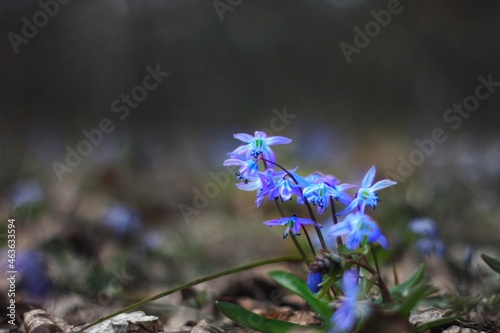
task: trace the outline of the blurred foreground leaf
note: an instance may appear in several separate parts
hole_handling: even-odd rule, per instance
[[[231,320],[244,326],[265,333],[284,333],[290,330],[316,330],[321,329],[320,327],[310,326],[304,326],[265,317],[245,309],[236,304],[219,301],[215,302],[220,311]]]
[[[491,269],[500,274],[500,261],[493,258],[485,254],[481,254],[481,257],[483,260]]]

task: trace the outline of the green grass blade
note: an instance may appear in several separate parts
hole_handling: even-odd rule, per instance
[[[497,260],[485,254],[481,254],[481,257],[483,260],[491,269],[500,274],[500,261]]]
[[[412,329],[412,332],[416,333],[421,332],[427,330],[431,328],[438,327],[451,323],[460,318],[460,316],[456,315],[452,316],[450,316],[437,319],[423,324],[416,327]]]

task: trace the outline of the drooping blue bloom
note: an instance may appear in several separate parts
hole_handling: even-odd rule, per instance
[[[307,284],[309,288],[313,293],[317,293],[321,290],[321,286],[318,284],[322,283],[322,274],[319,272],[312,272],[310,271],[308,275],[307,282]]]
[[[243,160],[231,158],[225,160],[223,164],[225,166],[240,166],[239,170],[236,172],[237,178],[247,183],[250,179],[257,177],[258,167],[258,161],[253,159]]]
[[[264,199],[268,196],[270,201],[274,200],[280,197],[282,201],[286,201],[291,200],[291,196],[294,194],[302,197],[300,186],[295,183],[290,177],[291,174],[295,179],[299,178],[294,172],[297,168],[287,172],[282,170],[276,171],[270,168],[263,172],[259,172],[257,177],[252,179],[251,184],[249,181],[249,186],[236,185],[241,189],[251,190],[249,188],[258,189],[256,200],[257,206],[260,207]]]
[[[343,273],[342,282],[344,293],[344,297],[341,306],[336,310],[331,319],[332,327],[329,333],[336,333],[350,331],[354,328],[357,318],[357,299],[359,280],[358,275],[355,270],[347,270]]]
[[[317,212],[319,215],[323,214],[324,210],[329,207],[330,203],[330,198],[335,199],[349,206],[350,201],[348,195],[344,192],[348,189],[354,187],[353,185],[349,184],[332,185],[323,181],[311,184],[303,189],[303,196],[311,203],[315,206],[317,206]],[[297,203],[303,203],[300,199]]]
[[[376,172],[376,167],[372,166],[369,170],[364,177],[362,181],[361,186],[357,192],[355,198],[349,205],[345,210],[337,215],[341,215],[351,211],[357,207],[360,212],[364,212],[365,206],[367,206],[375,208],[380,200],[376,192],[387,187],[397,184],[397,182],[387,179],[379,181],[372,185]]]
[[[352,250],[358,248],[365,239],[370,244],[377,242],[384,248],[387,249],[388,245],[387,240],[376,223],[367,215],[361,212],[357,212],[346,215],[343,222],[333,225],[327,234],[334,237],[346,235],[346,246]]]
[[[301,198],[302,194],[301,189],[299,185],[295,184],[295,182],[286,176],[275,182],[274,186],[270,189],[269,194],[270,198],[274,198],[275,199],[279,198],[283,201],[290,201],[293,195],[296,195]]]
[[[304,225],[313,225],[319,228],[323,227],[315,222],[309,219],[305,218],[299,218],[295,214],[290,217],[285,217],[278,219],[271,220],[263,223],[264,224],[271,227],[278,226],[287,226],[284,233],[283,238],[287,237],[290,232],[292,236],[300,235],[300,228]]]
[[[251,158],[251,157],[256,158],[262,155],[263,158],[272,162],[276,161],[275,155],[269,146],[279,144],[289,144],[292,140],[288,138],[280,136],[274,136],[268,137],[266,133],[258,131],[256,131],[253,137],[252,135],[243,133],[235,134],[234,137],[248,144],[244,145],[237,148],[232,152],[228,154],[228,158],[234,158],[238,159],[247,160]],[[274,167],[270,165],[269,167]]]

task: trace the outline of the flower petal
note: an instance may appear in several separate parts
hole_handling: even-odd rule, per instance
[[[223,163],[223,166],[240,166],[244,164],[245,162],[243,160],[232,158],[228,158],[230,159],[226,159]]]
[[[253,141],[254,139],[254,137],[249,134],[243,133],[237,133],[239,134],[234,134],[233,137],[244,142],[249,143]]]
[[[387,187],[392,186],[397,184],[397,182],[391,180],[385,179],[380,181],[379,181],[372,186],[371,189],[373,192],[383,189]]]
[[[338,216],[343,215],[351,211],[356,208],[361,200],[358,198],[354,198],[351,203],[341,212],[336,214]]]
[[[362,188],[366,188],[370,186],[372,183],[374,179],[376,172],[376,167],[374,166],[372,166],[366,174],[362,181],[361,186]]]
[[[265,141],[267,145],[286,144],[288,144],[292,142],[292,139],[280,136],[272,136],[267,138],[266,137]]]
[[[328,235],[334,237],[340,236],[348,233],[352,230],[350,224],[345,222],[341,222],[341,223],[336,224],[331,227],[328,232]]]
[[[284,225],[289,220],[287,219],[282,218],[278,219],[275,219],[264,222],[263,223],[263,224],[271,227],[276,226]]]

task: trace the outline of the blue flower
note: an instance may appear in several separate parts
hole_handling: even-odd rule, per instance
[[[315,206],[317,206],[317,211],[319,215],[323,214],[324,210],[329,207],[330,203],[330,198],[333,198],[349,206],[350,201],[348,195],[344,193],[344,191],[355,186],[349,184],[333,185],[323,181],[315,183],[311,184],[303,189],[303,196],[311,203]],[[298,203],[303,203],[300,199]]]
[[[391,180],[385,179],[378,182],[372,185],[376,172],[376,167],[372,166],[366,174],[362,181],[361,186],[357,192],[355,198],[349,205],[345,210],[337,215],[341,215],[346,213],[356,208],[357,207],[360,212],[364,212],[365,205],[367,206],[375,208],[380,200],[376,191],[380,190],[398,183]]]
[[[269,194],[270,198],[274,198],[275,199],[279,198],[283,201],[289,201],[292,199],[292,195],[297,195],[298,197],[302,197],[302,194],[300,186],[296,185],[295,182],[288,177],[285,176],[277,181],[271,189],[270,188]]]
[[[49,296],[52,287],[52,283],[49,277],[47,263],[45,256],[40,251],[34,250],[22,250],[17,252],[16,267],[19,274],[19,287],[26,292],[27,296],[37,300],[42,300]]]
[[[333,237],[341,236],[347,234],[346,241],[346,245],[349,249],[354,250],[360,246],[365,239],[370,244],[377,242],[384,248],[388,248],[387,240],[376,223],[367,215],[360,212],[356,212],[347,215],[342,222],[332,226],[329,231],[328,234]]]
[[[321,290],[321,286],[318,284],[322,283],[322,274],[319,272],[312,272],[310,271],[308,275],[307,282],[307,284],[309,288],[313,293],[317,293]]]
[[[263,158],[272,162],[276,161],[275,155],[269,146],[279,144],[289,144],[292,140],[288,138],[280,136],[274,136],[268,137],[266,133],[258,131],[256,131],[253,137],[252,135],[243,133],[235,134],[234,137],[248,144],[244,145],[237,148],[232,152],[228,154],[229,158],[233,158],[245,160],[250,159],[250,157],[258,158],[261,154]]]
[[[328,333],[334,333],[350,331],[354,328],[356,322],[357,312],[357,305],[358,283],[359,277],[355,270],[346,270],[343,274],[342,283],[344,291],[344,297],[341,305],[334,313],[331,320],[332,328]]]
[[[271,220],[262,223],[271,227],[278,226],[287,226],[284,233],[283,238],[287,237],[290,232],[292,236],[300,235],[300,228],[304,225],[313,225],[319,228],[323,227],[315,222],[309,219],[305,218],[299,218],[295,214],[290,217],[285,217],[278,219]]]
[[[243,160],[231,158],[225,160],[223,164],[225,166],[240,166],[239,170],[236,172],[237,178],[247,183],[250,179],[257,177],[258,167],[258,161],[253,159]]]

